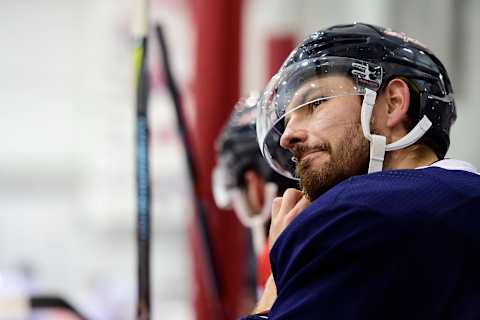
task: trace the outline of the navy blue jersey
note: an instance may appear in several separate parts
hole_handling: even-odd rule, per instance
[[[317,199],[286,228],[272,248],[270,258],[278,296],[269,314],[269,319],[369,319],[480,319],[480,176],[471,172],[429,167],[425,169],[384,171],[372,174],[353,177],[339,184]]]

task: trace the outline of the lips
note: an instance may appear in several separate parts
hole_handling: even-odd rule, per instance
[[[320,153],[326,152],[323,150],[318,150],[316,151],[312,151],[304,154],[300,159],[300,161],[306,161],[311,159],[312,158],[313,158]]]
[[[315,157],[318,153],[322,153],[328,151],[324,148],[315,148],[304,152],[298,157],[298,161],[303,161],[308,160],[311,158]]]

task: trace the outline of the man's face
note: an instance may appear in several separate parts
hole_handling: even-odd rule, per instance
[[[351,176],[366,173],[368,165],[369,144],[363,135],[360,122],[361,98],[355,94],[352,80],[344,76],[334,75],[332,76],[313,79],[302,85],[297,91],[294,99],[287,108],[287,112],[304,103],[324,96],[329,97],[336,89],[340,96],[334,97],[304,106],[287,114],[285,118],[285,129],[280,142],[282,147],[290,150],[297,160],[296,173],[300,180],[300,185],[308,198],[312,201],[341,181]],[[334,88],[344,88],[339,90]]]

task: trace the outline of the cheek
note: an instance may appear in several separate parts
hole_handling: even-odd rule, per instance
[[[346,106],[337,106],[336,109],[327,110],[324,112],[320,112],[313,117],[311,124],[312,130],[310,131],[318,134],[318,135],[332,143],[337,140],[341,140],[344,135],[347,128],[361,124],[360,123],[360,116],[359,112],[357,113],[355,108],[350,108]]]

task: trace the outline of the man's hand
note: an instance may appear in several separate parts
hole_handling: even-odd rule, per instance
[[[302,192],[296,189],[290,188],[285,191],[282,197],[278,197],[273,200],[272,207],[272,214],[269,235],[269,244],[271,248],[278,237],[283,231],[293,220],[301,212],[311,203],[304,197]],[[265,289],[262,296],[256,306],[253,313],[257,313],[270,310],[277,297],[276,287],[273,276],[271,274],[267,282],[266,281]]]
[[[283,231],[294,219],[301,212],[310,204],[310,201],[304,196],[302,192],[296,189],[290,188],[285,191],[282,197],[278,197],[273,200],[272,207],[272,211],[271,224],[269,234],[269,242],[270,248],[272,248],[276,240]]]

